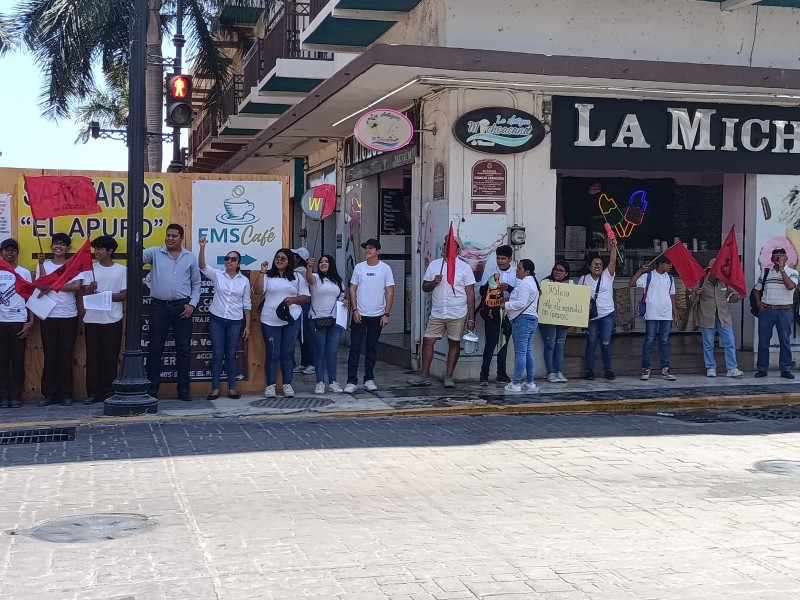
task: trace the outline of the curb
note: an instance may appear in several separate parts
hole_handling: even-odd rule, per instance
[[[143,415],[128,417],[99,417],[90,419],[14,422],[0,422],[1,428],[20,428],[124,424],[142,422],[167,422],[185,420],[204,420],[220,418],[233,418],[247,420],[274,420],[367,418],[508,415],[544,415],[606,413],[637,413],[670,410],[726,409],[800,404],[800,393],[781,393],[781,394],[680,397],[652,399],[618,400],[528,403],[504,405],[487,404],[470,406],[434,407],[328,412],[295,412],[287,414],[255,414],[227,417],[217,412],[187,415]]]

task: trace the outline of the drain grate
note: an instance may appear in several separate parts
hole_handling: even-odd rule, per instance
[[[767,473],[781,475],[800,475],[800,461],[774,460],[767,460],[754,463],[753,467],[755,470]]]
[[[777,406],[775,407],[754,408],[734,410],[729,412],[749,418],[764,420],[787,420],[800,419],[800,406]]]
[[[686,422],[702,424],[710,423],[739,422],[744,420],[738,417],[710,411],[684,411],[686,412],[667,413],[665,412],[657,413],[657,416],[667,417]]]
[[[262,399],[251,402],[250,406],[261,408],[284,409],[307,409],[323,407],[333,404],[332,400],[321,398],[274,398],[272,399]]]
[[[99,513],[60,518],[45,521],[29,529],[8,531],[8,535],[20,535],[32,537],[39,540],[56,543],[87,543],[127,538],[147,532],[157,524],[155,520],[141,514],[117,513]]]
[[[20,429],[4,430],[0,431],[0,445],[31,444],[35,444],[51,442],[66,442],[75,440],[76,432],[76,427],[57,427],[55,428],[25,429]]]

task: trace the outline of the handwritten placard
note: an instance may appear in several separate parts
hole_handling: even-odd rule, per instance
[[[584,327],[588,326],[591,290],[588,286],[580,285],[560,284],[552,282],[541,282],[541,296],[538,310],[539,322],[543,324],[550,324],[575,327]]]

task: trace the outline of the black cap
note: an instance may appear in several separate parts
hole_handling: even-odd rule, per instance
[[[781,247],[778,247],[773,249],[771,254],[773,255],[778,254],[787,254],[787,253],[785,249]]]
[[[101,248],[109,250],[113,252],[117,250],[118,244],[116,240],[110,236],[103,235],[96,238],[91,241],[91,246],[94,248]]]
[[[379,250],[381,249],[381,245],[379,241],[373,238],[369,238],[368,240],[361,244],[362,249],[363,248],[368,248],[366,247],[371,246]]]
[[[71,246],[71,238],[67,234],[63,233],[56,233],[51,236],[51,243],[56,242],[64,242],[67,246]]]
[[[290,306],[282,302],[275,308],[276,316],[280,319],[287,322],[287,324],[292,325],[295,321],[294,317],[291,315]]]
[[[19,246],[17,241],[16,240],[12,238],[8,238],[3,241],[0,245],[0,250],[5,248],[12,247],[18,250],[19,250]]]

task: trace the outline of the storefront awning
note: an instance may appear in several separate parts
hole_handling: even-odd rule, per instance
[[[800,70],[723,65],[627,60],[589,57],[555,56],[488,50],[375,44],[316,88],[303,100],[289,109],[217,170],[263,172],[290,158],[306,156],[330,143],[330,139],[341,139],[351,135],[356,118],[372,107],[405,109],[415,101],[438,89],[461,87],[493,89],[515,89],[560,95],[692,100],[725,103],[797,106],[800,102]]]

